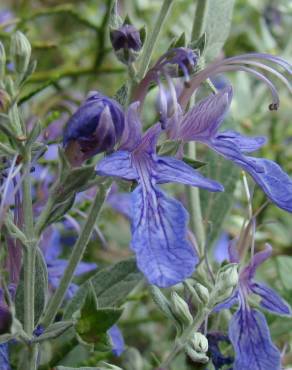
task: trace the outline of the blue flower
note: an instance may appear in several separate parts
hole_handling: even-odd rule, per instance
[[[179,283],[192,274],[199,258],[187,238],[187,230],[188,216],[187,212],[181,203],[167,195],[158,185],[170,182],[177,182],[192,186],[197,186],[212,191],[223,191],[222,186],[216,182],[205,178],[198,172],[180,160],[170,157],[161,157],[156,154],[156,144],[161,131],[160,123],[153,126],[142,136],[141,125],[138,112],[139,102],[131,105],[126,114],[126,123],[121,142],[120,150],[106,157],[97,164],[97,171],[98,175],[114,176],[129,180],[136,180],[138,184],[131,196],[131,218],[132,238],[131,247],[136,254],[138,267],[145,275],[150,283],[163,287],[167,287]]]
[[[125,349],[125,345],[123,336],[120,330],[117,325],[113,325],[108,331],[107,333],[109,334],[112,345],[112,351],[114,355],[118,357],[119,356],[123,353]]]
[[[80,164],[85,160],[100,152],[112,150],[121,137],[124,127],[124,114],[120,105],[116,101],[105,96],[97,92],[91,92],[86,100],[70,118],[65,128],[63,138],[63,144],[65,147],[69,158],[73,163]]]
[[[288,175],[273,161],[262,158],[251,157],[245,154],[255,151],[265,144],[266,140],[264,137],[246,137],[235,131],[230,130],[219,132],[219,129],[228,111],[232,98],[232,86],[227,86],[215,95],[211,95],[199,102],[183,117],[179,123],[176,121],[168,126],[168,133],[170,138],[175,139],[179,139],[185,142],[190,141],[196,141],[204,143],[228,160],[230,160],[250,174],[253,179],[262,189],[271,201],[281,208],[292,213],[292,181]]]
[[[231,297],[216,307],[215,310],[218,311],[225,308],[229,308],[238,302],[239,306],[229,324],[229,337],[235,352],[235,361],[233,370],[271,370],[281,370],[281,363],[280,352],[277,347],[273,344],[265,317],[260,311],[251,307],[248,298],[252,295],[257,295],[260,299],[259,304],[262,308],[278,315],[291,315],[291,309],[287,303],[272,289],[263,283],[257,282],[254,278],[257,269],[263,262],[269,258],[272,252],[272,247],[267,244],[265,250],[255,254],[248,265],[241,270],[239,280],[238,288]]]
[[[11,370],[9,358],[9,346],[7,342],[5,343],[1,343],[0,346],[0,369],[3,370]]]

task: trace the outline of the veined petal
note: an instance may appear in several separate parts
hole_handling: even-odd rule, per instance
[[[155,165],[156,175],[155,173],[157,183],[162,183],[175,182],[198,187],[212,191],[216,192],[224,190],[223,186],[217,182],[213,180],[206,178],[197,171],[182,161],[171,157],[158,157]]]
[[[139,110],[140,102],[133,102],[129,107],[126,113],[125,120],[125,126],[120,143],[120,149],[125,150],[132,151],[138,144],[141,140],[142,134],[142,125],[140,119]]]
[[[134,180],[138,178],[138,175],[135,169],[132,165],[131,154],[127,151],[118,151],[108,156],[107,156],[97,163],[96,170],[98,175],[103,176],[109,176],[120,177],[124,179],[130,180]]]
[[[211,95],[197,103],[185,116],[182,120],[178,138],[186,141],[212,138],[216,133],[220,125],[224,119],[228,111],[232,98],[232,86],[228,86],[215,95]]]
[[[261,312],[242,306],[233,316],[229,325],[229,337],[233,345],[235,353],[235,361],[233,370],[281,370],[280,352],[272,342],[268,326],[265,317]]]
[[[260,306],[268,310],[277,314],[284,315],[291,315],[291,308],[288,303],[283,300],[275,291],[266,285],[262,283],[253,283],[251,286],[251,291],[252,289],[253,293],[258,295],[261,297]]]
[[[131,246],[136,253],[138,266],[145,275],[150,283],[162,287],[168,287],[183,281],[183,280],[191,275],[198,261],[196,253],[187,239],[187,229],[188,215],[181,203],[169,197],[158,188],[151,184],[151,189],[146,189],[139,185],[133,193],[132,241]]]
[[[241,167],[245,169],[252,177],[254,180],[262,189],[265,192],[269,199],[279,207],[289,212],[292,212],[292,179],[283,171],[279,165],[272,161],[262,158],[258,158],[244,157],[247,159],[246,162],[240,163]],[[263,168],[263,171],[258,172],[255,167],[248,164],[251,158],[255,164]]]
[[[218,137],[208,143],[211,147],[227,159],[231,160],[242,168],[251,175],[254,180],[262,189],[274,204],[275,203],[278,207],[292,213],[292,179],[283,171],[279,165],[272,161],[262,158],[258,158],[247,156],[242,153],[241,148],[236,145],[236,143],[231,140],[226,140],[219,137]]]
[[[221,140],[229,140],[233,143],[235,143],[238,149],[242,152],[252,152],[257,150],[263,146],[266,142],[266,138],[261,136],[255,137],[249,137],[242,135],[239,133],[235,131],[231,130],[226,130],[228,131],[220,132],[217,136],[216,134],[216,139]]]

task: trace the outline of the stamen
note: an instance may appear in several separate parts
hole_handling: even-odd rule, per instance
[[[272,96],[273,100],[271,104],[270,103],[269,108],[270,110],[272,106],[272,110],[277,110],[280,104],[280,101],[278,93],[276,88],[272,82],[265,76],[259,72],[248,67],[243,66],[231,65],[226,65],[219,68],[218,67],[217,74],[218,72],[239,71],[244,71],[250,73],[254,75],[259,79],[266,83],[266,84],[270,89]]]

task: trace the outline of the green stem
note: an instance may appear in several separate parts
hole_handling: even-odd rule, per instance
[[[34,290],[35,268],[35,264],[36,244],[34,238],[34,234],[33,211],[32,207],[31,186],[31,181],[29,172],[30,160],[30,155],[27,156],[23,172],[27,174],[24,177],[22,188],[23,192],[23,205],[24,227],[24,231],[28,244],[25,249],[24,258],[24,324],[24,328],[27,334],[31,335],[34,329]]]
[[[175,358],[183,349],[193,333],[195,333],[200,327],[204,321],[206,316],[210,312],[209,308],[204,308],[199,311],[199,312],[192,325],[187,328],[182,335],[174,344],[169,354],[165,360],[160,364],[160,368],[167,369]]]
[[[196,187],[192,187],[186,186],[186,190],[188,201],[188,206],[190,217],[190,228],[194,233],[197,241],[199,254],[202,257],[204,253],[205,239],[205,230],[204,226],[202,213],[200,199],[200,190]],[[187,146],[188,156],[193,159],[196,159],[196,146],[195,142],[189,142]]]
[[[187,187],[186,190],[188,198],[188,202],[190,214],[190,225],[191,229],[195,234],[197,240],[199,252],[202,257],[204,255],[205,241],[205,231],[202,214],[199,189],[191,187]],[[209,0],[198,0],[192,28],[191,39],[194,40],[198,39],[203,33],[205,31],[208,8],[209,4],[208,5]],[[190,142],[188,145],[188,154],[192,159],[196,159],[196,147],[194,142]],[[194,103],[195,98],[192,102]]]
[[[199,38],[205,31],[206,25],[207,15],[209,4],[209,0],[198,0],[197,3],[196,10],[194,18],[191,36],[191,40],[193,41],[199,39]]]
[[[35,316],[34,310],[35,292],[35,261],[37,244],[34,235],[34,229],[33,214],[31,190],[30,166],[31,158],[30,148],[29,153],[26,155],[24,168],[23,171],[25,174],[22,187],[23,193],[23,206],[24,228],[24,232],[27,240],[26,247],[24,251],[24,260],[23,264],[24,278],[24,329],[29,338],[33,334],[35,323],[34,324]],[[28,355],[26,363],[26,370],[37,370],[37,360],[38,346],[31,345],[28,351]]]
[[[81,260],[91,236],[98,216],[100,212],[106,196],[107,190],[109,186],[101,185],[98,190],[89,212],[88,217],[74,246],[66,269],[61,280],[57,289],[51,299],[42,320],[42,324],[46,327],[52,322],[62,303],[68,288],[73,279],[75,270],[78,264]]]
[[[140,67],[137,75],[139,81],[143,78],[146,71],[149,65],[153,51],[159,36],[160,32],[171,6],[173,2],[173,0],[164,0],[159,14],[153,29],[151,32],[149,37],[147,37],[143,50],[143,54],[142,52]]]

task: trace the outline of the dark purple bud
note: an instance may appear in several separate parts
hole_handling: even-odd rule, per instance
[[[122,63],[127,64],[134,62],[138,55],[140,50],[142,47],[142,43],[139,31],[132,25],[128,24],[125,24],[119,28],[111,30],[110,35],[111,42],[114,50],[117,57]]]
[[[97,92],[91,92],[88,96],[86,100],[70,118],[65,128],[63,138],[63,144],[66,148],[66,152],[69,160],[73,163],[80,165],[83,161],[99,153],[112,150],[121,137],[124,127],[124,113],[121,106],[114,100],[107,97]]]
[[[141,49],[142,45],[141,39],[140,37],[140,33],[133,25],[125,24],[118,29],[112,30],[110,33],[110,37],[112,45],[115,51],[117,51],[121,49],[131,49],[135,51],[139,51]]]
[[[12,316],[8,308],[4,306],[4,305],[0,303],[0,335],[7,333],[9,333],[11,325],[12,325]]]

